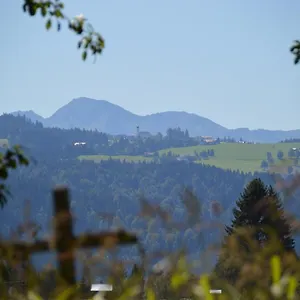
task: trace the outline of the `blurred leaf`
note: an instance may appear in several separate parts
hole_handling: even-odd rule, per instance
[[[131,286],[129,286],[125,288],[125,289],[122,293],[122,295],[117,299],[120,300],[126,300],[131,299],[133,299],[131,298],[136,296],[140,293],[140,289],[139,286],[135,285]],[[109,295],[108,296],[109,298]]]
[[[187,221],[190,227],[191,227],[199,223],[200,221],[201,210],[201,206],[200,202],[194,193],[190,190],[186,188],[185,188],[181,196],[182,203],[183,203],[186,208],[188,215],[188,219]]]
[[[47,13],[47,10],[45,6],[42,6],[41,9],[41,13],[43,17],[45,17]]]
[[[87,51],[85,51],[82,53],[82,57],[83,61],[85,61],[87,57]]]
[[[148,202],[144,196],[141,196],[139,199],[139,200],[141,207],[141,215],[145,217],[154,217],[156,214],[156,208]]]
[[[272,275],[273,283],[275,284],[279,282],[280,281],[281,273],[281,265],[280,258],[277,256],[273,256],[271,259],[271,263]]]
[[[156,209],[156,213],[161,220],[166,223],[170,221],[172,220],[170,219],[172,219],[170,214],[164,210],[159,206]]]
[[[48,19],[46,23],[46,29],[49,30],[51,28],[52,24],[52,23],[51,19]]]
[[[57,23],[57,31],[60,31],[61,27],[61,21],[67,22],[69,29],[78,35],[82,35],[84,39],[88,42],[84,44],[86,51],[82,53],[82,58],[84,62],[87,57],[88,49],[94,57],[94,62],[96,59],[96,55],[101,54],[104,47],[104,40],[99,33],[94,31],[94,27],[85,21],[88,20],[81,15],[73,18],[69,18],[63,13],[64,5],[60,0],[50,1],[24,0],[25,3],[23,4],[22,8],[25,13],[27,12],[30,16],[34,16],[40,10],[42,17],[46,17],[48,15],[51,17],[56,19]],[[46,29],[48,30],[52,27],[52,23],[51,19],[48,19],[45,25]],[[78,44],[78,48],[80,48],[82,44],[81,40]]]
[[[207,276],[208,275],[202,275],[199,282],[202,289],[203,289],[204,295],[206,300],[213,300],[213,296],[214,295],[210,294],[210,289],[211,289],[210,287],[209,280]]]
[[[27,166],[29,163],[28,159],[23,155],[22,150],[20,146],[16,145],[12,149],[8,149],[5,154],[0,156],[0,177],[2,180],[6,180],[8,176],[8,173],[9,169],[16,169],[17,165],[17,160],[15,159],[19,159],[18,160],[19,165],[23,165]],[[5,184],[1,183],[0,186],[0,205],[2,209],[7,202],[7,198],[6,197],[10,194]]]
[[[296,40],[290,49],[290,50],[295,57],[294,58],[294,64],[298,64],[300,60],[300,41],[298,40]]]
[[[62,14],[61,10],[57,9],[56,11],[55,9],[54,16],[56,16],[58,18],[63,18],[63,14]]]
[[[0,178],[5,179],[7,179],[8,175],[8,171],[7,171],[6,167],[2,167],[1,169],[0,167]]]
[[[174,289],[178,289],[179,287],[183,285],[189,280],[189,276],[188,273],[183,271],[184,272],[176,272],[171,278],[171,285]]]
[[[155,294],[152,289],[148,288],[150,289],[147,289],[147,295],[146,299],[149,300],[155,300],[156,299]]]
[[[77,289],[77,287],[71,287],[69,288],[68,288],[56,297],[56,300],[70,300],[74,298],[75,293]]]
[[[29,291],[28,294],[28,300],[42,300],[44,299],[32,291]]]
[[[11,160],[7,162],[6,166],[9,168],[15,169],[17,167],[17,163],[15,159],[11,159]]]
[[[293,276],[292,275],[289,279],[289,281],[287,291],[287,298],[290,300],[295,299],[296,290],[297,286],[297,279]]]
[[[36,14],[37,8],[36,4],[29,4],[28,10],[30,15],[33,16]]]

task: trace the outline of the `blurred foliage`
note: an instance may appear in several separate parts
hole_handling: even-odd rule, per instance
[[[0,289],[1,299],[28,299],[32,300],[47,299],[95,299],[146,299],[150,300],[159,299],[204,299],[208,300],[219,299],[227,300],[280,299],[300,299],[298,284],[300,276],[300,266],[298,256],[282,250],[281,241],[277,234],[271,235],[268,243],[264,243],[263,248],[259,241],[253,238],[254,227],[244,226],[240,224],[239,228],[226,238],[220,256],[225,252],[228,258],[226,264],[238,266],[240,270],[238,278],[233,285],[226,280],[218,277],[216,273],[197,276],[191,272],[190,265],[183,253],[165,256],[160,264],[159,273],[156,268],[149,269],[144,255],[140,266],[134,265],[134,269],[131,274],[125,274],[126,264],[115,259],[111,263],[109,282],[116,288],[111,292],[104,294],[99,293],[95,295],[89,291],[90,281],[71,287],[66,287],[59,279],[55,270],[49,264],[44,271],[38,273],[28,262],[25,266],[23,261],[13,248],[8,252],[1,252],[0,271]],[[82,60],[86,59],[89,51],[95,56],[102,53],[104,46],[104,41],[100,34],[96,33],[91,26],[82,15],[70,19],[63,14],[64,4],[60,1],[43,1],[25,0],[23,7],[24,11],[34,17],[39,11],[43,17],[47,18],[46,25],[48,31],[56,20],[57,31],[61,30],[61,21],[67,21],[70,30],[83,37],[78,44],[78,48],[83,49]],[[15,146],[12,150],[0,155],[0,179],[4,181],[9,175],[8,171],[15,168],[19,165],[28,165],[28,161],[23,154],[19,146]],[[201,205],[193,192],[186,189],[182,196],[182,201],[186,209],[188,218],[182,227],[195,226],[201,226]],[[142,209],[142,214],[150,218],[160,218],[165,225],[176,225],[165,211],[148,203],[145,199],[141,199]],[[3,207],[7,201],[8,190],[2,182],[0,188],[0,205]],[[300,42],[296,41],[291,50],[295,57],[295,65],[300,62]],[[246,241],[251,248],[251,257],[247,251],[241,251],[241,241]],[[109,248],[98,250],[96,259],[103,260],[103,251],[113,251],[111,244]],[[215,297],[209,291],[214,288],[222,289],[222,294]],[[216,203],[212,203],[212,210],[220,210]],[[88,260],[95,266],[95,258],[89,256]],[[146,277],[146,266],[148,273]]]
[[[20,146],[16,145],[12,149],[8,149],[4,154],[0,153],[0,205],[2,209],[7,202],[7,198],[10,194],[9,190],[5,184],[4,183],[4,182],[7,178],[9,174],[9,170],[12,169],[16,169],[18,165],[22,165],[27,166],[29,163],[28,159],[24,156],[23,152]]]
[[[290,50],[294,56],[294,63],[297,64],[299,63],[300,59],[300,41],[298,40],[296,40],[290,49]]]
[[[260,239],[253,238],[257,229],[253,224],[249,226],[245,220],[245,224],[239,223],[239,226],[226,237],[219,253],[220,257],[227,256],[226,260],[223,264],[239,269],[238,276],[234,282],[225,277],[220,276],[215,272],[208,274],[197,275],[192,270],[192,265],[196,262],[188,260],[184,250],[178,253],[169,253],[163,254],[158,263],[154,266],[150,262],[151,253],[144,254],[144,250],[140,251],[141,264],[134,264],[131,272],[125,271],[131,263],[117,259],[115,246],[104,243],[104,247],[97,250],[94,254],[84,255],[84,259],[87,263],[83,280],[74,287],[68,287],[59,281],[58,275],[54,268],[48,267],[44,271],[37,273],[31,265],[26,267],[27,288],[19,284],[7,286],[7,282],[18,279],[21,272],[17,267],[21,262],[16,255],[4,253],[2,255],[0,290],[1,295],[5,295],[6,299],[113,299],[131,299],[135,300],[146,299],[152,300],[157,299],[198,299],[209,300],[220,299],[227,300],[282,299],[300,299],[300,293],[298,284],[300,276],[300,265],[298,256],[293,252],[285,250],[278,232],[280,228],[272,225],[268,238],[262,243]],[[194,224],[182,224],[183,227],[202,224],[201,219],[201,204],[192,191],[185,189],[181,195],[182,201],[186,207],[187,216],[192,218]],[[97,273],[108,278],[107,282],[114,286],[114,291],[96,294],[89,291],[92,280],[88,273],[97,266]],[[151,220],[159,218],[165,223],[174,224],[171,217],[167,217],[165,212],[142,197],[141,198],[142,215]],[[250,203],[253,191],[257,193],[262,192],[256,187],[262,184],[260,180],[253,180],[245,189],[244,195]],[[269,202],[271,196],[278,197],[269,185],[262,193]],[[246,206],[242,201],[238,201],[240,210],[238,215],[243,215],[243,210]],[[223,294],[215,295],[209,294],[211,289],[221,289]],[[276,200],[274,209],[279,210],[283,213],[281,205]],[[266,208],[263,204],[258,215],[266,212]],[[204,263],[205,257],[198,257],[199,263]],[[115,257],[106,264],[108,255]],[[278,222],[278,215],[272,222]],[[268,210],[270,215],[274,215],[273,211]],[[255,204],[253,210],[258,209]],[[105,261],[107,268],[103,268]],[[260,224],[258,230],[262,230]],[[254,218],[254,214],[249,215]],[[265,227],[264,232],[268,232]]]
[[[81,37],[78,43],[78,48],[82,50],[82,59],[85,61],[89,53],[96,59],[97,55],[101,54],[105,46],[104,40],[102,36],[97,32],[96,32],[91,24],[87,22],[87,19],[83,15],[79,15],[72,18],[67,17],[64,12],[64,8],[65,6],[63,2],[59,0],[50,1],[36,0],[24,0],[23,9],[24,12],[29,14],[29,16],[34,16],[38,13],[40,13],[42,17],[46,19],[45,27],[49,31],[53,26],[55,24],[57,31],[60,31],[62,26],[62,22],[66,22],[70,30]]]

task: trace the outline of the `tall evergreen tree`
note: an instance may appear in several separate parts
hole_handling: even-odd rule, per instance
[[[291,228],[284,216],[284,211],[278,195],[271,186],[267,186],[259,179],[253,179],[246,187],[236,204],[237,207],[233,209],[233,219],[231,225],[225,228],[227,236],[223,245],[223,250],[215,269],[217,276],[233,283],[236,281],[241,267],[239,264],[231,263],[233,256],[242,256],[243,253],[251,257],[250,244],[252,241],[263,248],[271,239],[271,233],[275,237],[278,242],[276,246],[275,253],[279,253],[283,251],[294,251],[294,240],[291,235]],[[251,232],[250,236],[251,241],[241,238],[238,239],[239,254],[231,252],[227,243],[229,237],[235,234],[237,229],[245,229]]]

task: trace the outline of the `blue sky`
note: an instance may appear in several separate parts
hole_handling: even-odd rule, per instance
[[[300,102],[298,97],[299,93],[300,66],[293,65],[289,47],[294,39],[300,38],[300,2],[296,0],[283,1],[275,0],[244,0],[212,1],[193,0],[111,1],[95,0],[91,1],[75,0],[66,0],[66,14],[73,16],[83,13],[106,40],[106,49],[95,65],[92,59],[82,63],[76,44],[78,39],[64,25],[62,32],[46,32],[43,21],[40,17],[30,18],[22,12],[21,1],[13,0],[0,1],[1,21],[0,90],[1,108],[0,113],[18,110],[33,110],[45,117],[50,116],[53,112],[73,99],[82,96],[110,101],[138,114],[147,114],[169,110],[176,110],[196,113],[229,128],[242,127],[276,129],[291,129],[300,128],[299,119]]]

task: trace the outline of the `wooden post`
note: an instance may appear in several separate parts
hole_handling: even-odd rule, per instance
[[[59,273],[62,278],[67,284],[72,285],[76,283],[76,279],[74,251],[73,219],[71,214],[68,193],[68,189],[64,187],[59,187],[53,190],[54,199],[55,227],[56,249],[57,252],[58,266]]]
[[[71,212],[68,191],[67,187],[59,187],[53,190],[53,199],[55,224],[54,229],[55,244],[58,266],[58,271],[60,278],[64,280],[66,284],[71,285],[76,284],[75,259],[75,250],[81,248],[92,248],[104,246],[111,243],[111,241],[117,246],[134,244],[138,244],[138,238],[134,235],[121,230],[114,232],[86,233],[75,237],[73,231],[73,220]],[[0,249],[3,253],[4,256],[12,251],[16,254],[21,255],[21,261],[28,262],[29,260],[29,256],[35,253],[44,253],[53,250],[50,240],[42,240],[36,239],[34,243],[20,241],[13,243],[0,240]]]

